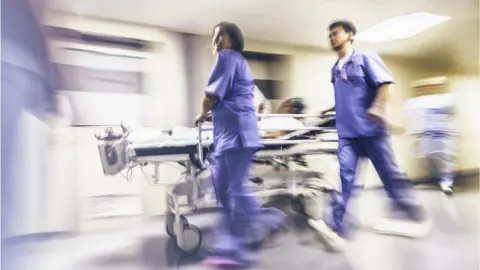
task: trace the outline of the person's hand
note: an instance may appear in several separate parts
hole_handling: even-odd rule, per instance
[[[329,110],[323,110],[318,113],[318,114],[320,118],[326,117],[324,116],[329,112],[331,111]]]
[[[199,114],[196,118],[195,122],[195,126],[199,126],[198,125],[206,120],[207,120],[208,116],[207,114]]]
[[[386,115],[386,111],[384,107],[377,104],[373,104],[368,110],[367,112],[369,117],[373,120],[379,122],[385,122]]]

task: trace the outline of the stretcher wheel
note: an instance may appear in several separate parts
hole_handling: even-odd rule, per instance
[[[197,227],[193,225],[187,224],[183,229],[183,244],[178,242],[180,241],[179,240],[177,236],[177,246],[181,252],[185,254],[186,255],[192,255],[196,253],[200,248],[202,243],[203,237],[200,229]]]
[[[175,219],[175,215],[172,213],[168,213],[166,217],[166,230],[167,234],[171,237],[175,237],[174,227]],[[180,215],[181,222],[183,227],[189,226],[188,221],[183,215]]]

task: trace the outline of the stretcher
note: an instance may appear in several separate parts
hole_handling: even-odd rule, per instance
[[[202,240],[201,231],[195,226],[189,223],[185,215],[202,209],[219,207],[216,199],[210,178],[205,178],[201,176],[209,172],[210,157],[214,150],[212,127],[204,123],[195,128],[181,128],[151,132],[154,136],[148,138],[136,139],[134,134],[138,132],[122,124],[120,132],[116,132],[111,128],[107,128],[104,134],[96,134],[104,175],[115,175],[138,166],[143,167],[149,164],[154,165],[154,173],[153,184],[167,186],[166,202],[167,208],[165,215],[166,219],[166,231],[168,235],[175,238],[177,246],[185,253],[195,253],[200,247]],[[249,181],[258,197],[266,201],[273,196],[286,195],[296,198],[307,190],[315,190],[326,195],[332,188],[328,181],[324,181],[323,174],[309,168],[304,157],[308,155],[336,155],[337,147],[336,131],[334,127],[335,115],[328,115],[319,120],[318,115],[294,114],[269,114],[258,116],[269,117],[318,118],[306,127],[291,129],[287,127],[270,128],[271,131],[291,131],[287,135],[263,140],[264,148],[256,153],[253,163],[271,168],[275,176],[279,175],[283,172],[294,172],[289,176],[285,177],[279,181],[265,181],[262,176],[253,174]],[[173,162],[180,165],[185,169],[184,176],[185,181],[174,184],[160,180],[160,164]],[[192,248],[188,246],[185,239],[185,234],[194,235],[196,240]],[[334,134],[333,139],[324,138],[326,134]],[[297,200],[294,208],[299,209]]]

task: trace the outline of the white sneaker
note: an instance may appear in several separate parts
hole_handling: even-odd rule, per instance
[[[380,234],[393,235],[414,238],[419,238],[424,237],[429,234],[432,228],[433,224],[431,217],[426,219],[427,220],[421,221],[405,220],[388,218],[384,218],[373,226],[373,230]]]
[[[316,220],[308,219],[308,223],[310,227],[320,234],[320,235],[325,241],[328,247],[331,251],[337,252],[341,252],[345,250],[347,245],[347,242],[342,238],[334,231],[322,220]]]
[[[442,183],[441,182],[440,187],[442,191],[443,192],[448,195],[452,195],[453,193],[453,188],[451,184],[447,183]]]

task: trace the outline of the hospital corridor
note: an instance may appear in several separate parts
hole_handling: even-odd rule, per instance
[[[1,270],[114,270],[227,269],[404,270],[479,270],[480,212],[480,107],[480,25],[478,0],[387,1],[383,0],[253,0],[231,1],[209,0],[102,0],[1,0],[2,65],[1,70]]]

